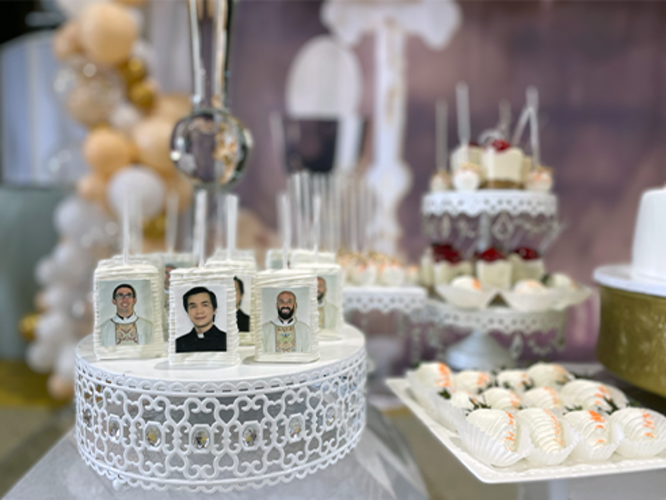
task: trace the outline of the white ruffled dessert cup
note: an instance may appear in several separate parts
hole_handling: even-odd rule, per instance
[[[482,310],[487,308],[497,294],[497,289],[486,289],[476,290],[463,288],[451,285],[435,285],[436,292],[449,303],[462,309],[475,310]]]
[[[460,439],[463,445],[472,456],[484,464],[496,467],[508,467],[515,464],[529,455],[533,448],[529,435],[525,435],[516,423],[515,427],[515,431],[510,439],[515,440],[515,448],[511,449],[503,445],[507,438],[499,437],[502,441],[495,439],[488,433],[469,421],[469,416],[466,418],[457,422],[457,428]],[[509,412],[501,412],[509,416],[513,419],[513,415]],[[489,411],[500,411],[498,410],[486,410]]]
[[[619,444],[616,451],[619,455],[630,459],[649,458],[661,454],[666,448],[666,417],[652,410],[639,408],[626,408],[613,413],[609,418],[611,424],[617,424],[624,434],[624,438]],[[636,439],[637,432],[648,439],[642,440]],[[654,439],[649,439],[650,434],[654,436]]]
[[[619,425],[610,423],[605,416],[596,412],[582,410],[567,413],[563,418],[580,436],[580,441],[571,454],[571,457],[577,461],[586,463],[593,462],[603,462],[608,460],[617,449],[625,437],[624,433]]]
[[[451,431],[456,431],[459,421],[464,421],[466,415],[474,406],[474,402],[478,402],[474,396],[463,391],[458,391],[458,393],[463,393],[470,398],[470,403],[468,407],[457,406],[452,402],[455,392],[451,394],[451,399],[446,399],[445,397],[438,393],[433,397],[435,419]]]
[[[434,415],[434,397],[438,396],[438,392],[435,388],[426,386],[416,375],[413,371],[408,371],[406,377],[413,395],[416,400],[430,415]]]
[[[561,310],[583,303],[592,295],[592,290],[588,287],[582,286],[575,289],[551,289],[554,291],[559,293],[558,299],[554,309]]]

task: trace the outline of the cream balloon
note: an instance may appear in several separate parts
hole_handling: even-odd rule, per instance
[[[140,201],[141,215],[146,219],[150,219],[160,214],[164,207],[166,191],[166,185],[163,179],[151,169],[143,166],[134,166],[121,170],[110,179],[107,189],[107,199],[117,216],[121,217],[127,196],[130,203],[134,200]]]
[[[107,128],[100,128],[92,131],[86,139],[83,145],[83,154],[85,159],[92,167],[96,174],[108,177],[118,170],[128,165],[131,160],[131,146],[128,140],[121,132]]]
[[[58,279],[58,268],[53,258],[49,256],[48,257],[44,257],[38,261],[35,270],[35,276],[36,280],[40,285],[45,286],[55,283]]]
[[[85,235],[95,229],[104,229],[110,221],[109,216],[97,205],[84,200],[75,196],[70,196],[60,203],[57,207],[54,213],[54,224],[57,231],[61,236],[66,236],[77,242]]]
[[[108,65],[115,65],[123,62],[130,56],[134,43],[138,36],[138,24],[127,8],[113,3],[105,2],[88,5],[80,15],[80,39],[82,47],[90,59],[99,64]]]
[[[156,101],[152,111],[153,116],[164,117],[162,118],[173,120],[173,124],[186,116],[191,112],[192,106],[190,96],[185,94],[165,94],[159,96]]]
[[[73,378],[70,380],[56,373],[50,375],[47,381],[47,389],[51,397],[57,400],[63,400],[61,401],[72,399],[74,395],[74,385]]]
[[[53,36],[53,50],[55,55],[59,60],[63,60],[73,55],[81,52],[82,48],[79,39],[79,26],[77,22],[72,20],[66,23],[55,32]]]
[[[173,121],[162,117],[151,117],[143,120],[134,128],[132,137],[138,149],[140,163],[153,168],[163,176],[168,178],[174,176],[177,171],[170,157],[170,142],[173,129]]]
[[[98,174],[89,174],[79,179],[76,187],[78,195],[85,200],[98,203],[104,203],[106,199],[106,179],[102,176]]]
[[[73,322],[65,312],[61,310],[52,310],[43,314],[36,326],[35,331],[37,342],[46,342],[53,345],[75,340]]]
[[[26,354],[26,361],[29,367],[34,371],[38,373],[49,373],[53,368],[56,361],[58,352],[51,343],[42,341],[35,341],[28,346]]]
[[[109,117],[109,123],[114,127],[130,136],[133,129],[142,119],[142,114],[136,107],[129,103],[125,102],[122,102],[114,108]]]

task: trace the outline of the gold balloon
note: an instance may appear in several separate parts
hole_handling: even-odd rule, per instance
[[[151,109],[154,103],[157,93],[157,86],[155,82],[147,79],[145,79],[131,85],[128,89],[128,93],[127,93],[129,101],[140,109],[147,110]]]
[[[143,226],[143,234],[145,238],[150,239],[164,239],[166,227],[166,219],[165,214],[161,214],[156,217],[145,222]]]
[[[65,101],[66,107],[69,113],[77,120],[88,127],[92,127],[105,122],[111,112],[117,104],[120,98],[120,91],[111,80],[100,78],[95,78],[90,80],[79,79],[75,85],[67,95]]]
[[[56,31],[53,37],[53,49],[56,59],[63,60],[82,51],[82,47],[80,43],[80,32],[78,23],[75,21],[68,21]]]
[[[137,57],[130,57],[127,61],[119,65],[117,69],[128,87],[133,85],[146,78],[147,70],[144,61]]]
[[[107,2],[89,4],[80,15],[80,38],[82,47],[90,59],[99,64],[108,65],[117,65],[128,59],[131,53],[133,45],[138,36],[138,25],[126,8],[116,4]]]
[[[174,192],[178,195],[179,205],[179,211],[183,211],[191,207],[194,189],[193,185],[184,175],[177,171],[177,174],[173,176],[173,178],[167,181],[167,192]]]
[[[159,96],[158,96],[152,110],[153,116],[157,116],[172,120],[174,124],[180,119],[185,117],[191,112],[192,106],[190,96],[186,94],[164,94]]]
[[[19,322],[18,327],[19,332],[24,339],[28,342],[34,341],[35,337],[35,330],[36,326],[40,320],[41,314],[36,312],[34,312],[24,316]]]
[[[90,132],[83,145],[83,154],[85,159],[91,166],[96,174],[104,177],[108,177],[121,168],[128,166],[131,161],[131,147],[129,142],[123,134],[115,130],[108,128],[98,128]]]
[[[82,198],[89,201],[104,204],[106,197],[106,179],[99,174],[93,173],[80,178],[77,183],[77,187],[76,187],[78,195]]]
[[[177,171],[170,157],[170,140],[173,127],[172,123],[168,120],[158,117],[151,117],[143,120],[136,125],[133,131],[133,139],[138,149],[140,163],[152,168],[165,178],[173,177]]]

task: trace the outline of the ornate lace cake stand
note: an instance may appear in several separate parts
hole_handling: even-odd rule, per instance
[[[344,287],[343,294],[343,307],[346,315],[355,312],[368,313],[374,311],[386,314],[397,311],[407,314],[415,313],[422,310],[425,305],[427,296],[427,292],[425,288],[417,286],[391,287],[374,286],[362,287],[350,287]]]
[[[441,336],[443,327],[451,327],[460,331],[469,332],[466,336],[446,348],[444,356],[446,363],[456,369],[475,369],[490,370],[498,368],[516,366],[516,360],[527,350],[540,358],[555,351],[563,350],[564,345],[564,330],[566,315],[565,311],[522,312],[505,307],[493,306],[481,311],[463,310],[437,300],[429,299],[426,304],[424,315],[425,322],[430,325],[428,339],[430,346],[443,349]]]
[[[424,234],[434,242],[451,242],[464,253],[476,250],[475,243],[482,238],[487,241],[487,245],[500,248],[526,246],[537,248],[544,246],[558,234],[560,225],[557,219],[557,197],[550,193],[516,190],[480,190],[471,192],[448,191],[428,193],[422,198],[422,213]]]
[[[366,360],[364,336],[356,329],[346,324],[341,340],[320,342],[321,359],[316,363],[297,365],[253,363],[254,348],[241,347],[242,364],[229,367],[172,367],[166,359],[96,361],[91,336],[84,339],[77,348],[76,382],[76,438],[82,458],[96,471],[112,480],[116,488],[123,484],[157,490],[174,489],[210,492],[256,488],[304,477],[334,463],[355,447],[365,426],[365,402]]]

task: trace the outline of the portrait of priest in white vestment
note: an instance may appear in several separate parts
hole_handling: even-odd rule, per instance
[[[149,344],[152,340],[153,328],[152,322],[138,316],[135,311],[135,307],[137,303],[137,295],[135,289],[131,284],[123,283],[114,288],[111,301],[115,307],[115,314],[101,323],[100,330],[100,342],[102,346],[139,345]]]
[[[310,352],[310,329],[308,325],[303,322],[299,321],[296,315],[297,311],[297,303],[296,296],[292,291],[286,290],[280,292],[277,296],[277,301],[276,305],[277,313],[275,317],[262,325],[262,335],[263,351],[266,353],[287,353]]]

